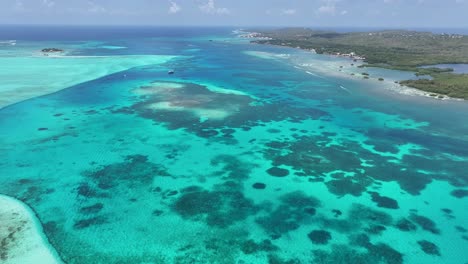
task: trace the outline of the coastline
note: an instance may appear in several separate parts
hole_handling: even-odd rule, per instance
[[[451,97],[441,94],[437,94],[401,84],[399,82],[404,80],[400,78],[396,79],[386,78],[382,81],[378,80],[379,77],[371,76],[369,79],[357,72],[362,72],[373,68],[390,72],[398,72],[398,70],[375,66],[370,67],[366,67],[362,59],[356,59],[352,57],[325,53],[321,54],[316,53],[308,49],[270,44],[264,44],[253,42],[250,43],[254,44],[285,48],[295,50],[299,50],[306,53],[310,53],[310,55],[321,56],[324,58],[335,58],[342,59],[346,65],[354,64],[354,69],[357,71],[344,71],[346,68],[341,65],[336,65],[328,64],[326,68],[322,65],[304,64],[298,64],[293,67],[303,70],[308,74],[315,75],[309,71],[312,69],[326,76],[343,78],[351,80],[360,81],[373,82],[376,84],[385,84],[383,87],[400,94],[415,96],[421,96],[439,100],[467,101],[462,98]],[[275,56],[270,56],[274,53],[268,54],[265,51],[264,56],[257,56],[253,54],[248,54],[250,55],[265,59],[288,59],[290,54],[278,54]],[[413,74],[416,72],[404,71]],[[365,67],[359,68],[362,64]]]
[[[0,225],[0,240],[3,242],[0,248],[1,256],[1,263],[8,264],[34,264],[38,263],[45,264],[59,264],[63,263],[55,249],[50,245],[43,231],[42,226],[32,209],[22,202],[11,197],[0,194],[0,221],[3,225]]]
[[[453,68],[421,67],[442,64],[467,64],[468,36],[453,34],[449,35],[405,30],[394,30],[372,31],[343,33],[330,31],[323,31],[306,28],[286,28],[282,29],[250,32],[246,36],[250,38],[252,43],[299,49],[323,55],[332,56],[347,57],[355,61],[360,60],[366,63],[360,67],[364,69],[375,68],[410,72],[415,75],[411,78],[397,80],[400,85],[424,92],[423,95],[438,99],[455,99],[468,100],[468,88],[466,84],[468,80],[468,73],[454,73]],[[450,50],[451,52],[445,53],[440,50]],[[423,78],[414,78],[414,76],[426,76]],[[368,79],[369,75],[363,78]]]

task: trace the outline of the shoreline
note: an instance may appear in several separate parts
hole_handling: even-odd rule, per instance
[[[427,76],[431,78],[417,78],[411,77],[398,80],[399,84],[423,92],[425,96],[441,100],[452,99],[468,101],[468,91],[465,84],[468,80],[468,74],[460,74],[452,73],[454,69],[438,68],[434,67],[424,68],[419,66],[439,64],[468,64],[468,58],[462,50],[458,49],[458,42],[462,41],[468,49],[468,36],[436,34],[424,32],[401,30],[394,30],[372,31],[345,33],[322,31],[309,28],[287,28],[280,30],[256,30],[249,32],[252,37],[251,43],[298,49],[328,56],[337,56],[354,60],[364,60],[363,68],[376,68],[410,72],[417,76]],[[438,45],[443,45],[454,52],[447,54],[442,54]],[[391,41],[390,44],[384,41]],[[261,38],[252,38],[257,36]]]
[[[373,82],[382,84],[383,83],[387,84],[385,88],[400,94],[415,96],[419,96],[445,101],[445,100],[458,101],[468,101],[462,98],[450,97],[446,95],[426,91],[405,85],[399,83],[403,79],[390,79],[391,81],[387,79],[379,82],[378,77],[368,78],[361,77],[357,74],[353,75],[342,72],[339,66],[336,71],[330,72],[332,71],[317,70],[326,76],[330,76],[344,78],[349,80]],[[352,57],[334,54],[325,53],[320,55],[312,50],[295,47],[271,44],[264,44],[251,41],[251,44],[264,45],[274,47],[278,47],[297,50],[319,56],[324,56],[324,58],[337,58],[346,60],[350,63],[354,63],[357,69],[359,62],[363,63],[363,59],[357,59]],[[364,64],[360,64],[365,66],[360,69],[373,68],[389,71],[402,71],[398,70],[375,66],[367,66]],[[294,65],[295,68],[303,70],[307,73],[313,75],[305,65]],[[286,59],[284,54],[277,54],[278,56],[274,59]],[[408,71],[404,71],[414,74],[416,72]],[[399,82],[395,83],[395,81]]]
[[[43,231],[42,225],[32,208],[21,201],[6,195],[0,194],[0,219],[2,223],[0,227],[0,238],[2,242],[1,251],[1,262],[5,264],[34,264],[38,263],[45,264],[60,264],[64,263],[61,259],[59,255],[50,243],[47,237]]]

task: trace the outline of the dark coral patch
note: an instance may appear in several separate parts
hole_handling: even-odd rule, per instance
[[[328,241],[332,238],[331,234],[327,231],[323,230],[314,230],[308,234],[309,239],[315,244],[324,244],[322,245],[328,244]]]
[[[351,235],[349,238],[350,244],[356,246],[367,248],[368,248],[373,245],[371,244],[369,236],[366,234],[361,234],[363,233],[359,234]]]
[[[468,230],[465,228],[461,226],[455,226],[456,230],[461,233],[465,233],[468,232]]]
[[[327,187],[330,192],[336,195],[341,196],[348,194],[355,196],[360,196],[367,188],[372,182],[372,180],[366,177],[353,179],[355,177],[345,177],[341,179],[332,180],[325,183]]]
[[[113,111],[126,114],[137,114],[145,118],[164,124],[170,129],[184,129],[199,136],[207,138],[215,136],[214,131],[228,128],[240,128],[245,131],[250,130],[252,126],[265,126],[265,123],[288,119],[299,121],[307,119],[317,119],[329,114],[319,109],[307,108],[299,108],[290,104],[286,104],[277,102],[263,102],[260,104],[252,104],[257,101],[249,96],[245,95],[222,93],[212,91],[204,86],[192,83],[183,83],[183,87],[177,89],[165,88],[163,82],[158,82],[158,85],[150,87],[140,87],[138,90],[146,94],[142,96],[140,101],[130,107],[123,108]],[[201,110],[212,111],[219,111],[227,114],[222,118],[211,118],[200,122],[200,117],[196,112]],[[164,109],[155,109],[151,106],[163,102],[168,103],[171,107]],[[232,140],[230,131],[223,134],[222,140]]]
[[[98,192],[87,183],[82,183],[77,187],[77,191],[78,195],[88,198],[99,197],[100,195]]]
[[[417,242],[420,246],[422,251],[429,255],[434,255],[439,256],[441,255],[440,252],[439,248],[433,243],[426,240],[421,240]]]
[[[370,225],[369,227],[365,229],[366,232],[372,235],[379,235],[388,228],[384,227],[386,226],[378,225]]]
[[[258,183],[254,183],[252,186],[253,188],[258,189],[264,189],[266,188],[266,184],[257,182]]]
[[[392,248],[386,244],[380,243],[368,247],[369,253],[369,257],[372,259],[378,260],[379,259],[383,260],[383,263],[394,264],[398,264],[403,263],[403,254]],[[378,263],[381,261],[376,261],[378,262],[374,262],[374,263]]]
[[[269,169],[266,172],[272,176],[277,177],[284,177],[289,175],[289,171],[286,169],[281,168],[277,167],[273,167]]]
[[[415,214],[410,215],[410,219],[420,226],[421,228],[434,234],[440,234],[440,230],[437,227],[435,223],[430,219],[426,217]]]
[[[312,207],[306,207],[308,208],[304,208],[304,212],[312,216],[316,214],[316,209]]]
[[[272,134],[279,133],[282,131],[278,129],[268,129],[267,132],[270,133],[274,133]]]
[[[284,195],[280,198],[281,204],[272,211],[268,215],[257,218],[256,222],[270,234],[273,238],[278,238],[283,234],[296,229],[307,219],[311,218],[315,213],[315,207],[320,206],[320,201],[313,197],[307,196],[301,192],[293,192]],[[312,208],[314,212],[312,213]]]
[[[332,212],[334,215],[334,217],[338,217],[342,215],[342,212],[341,211],[337,209],[333,209]]]
[[[398,202],[390,197],[382,196],[379,193],[375,192],[369,192],[370,195],[371,193],[372,201],[376,203],[378,207],[381,207],[391,209],[398,209],[399,207]]]
[[[82,207],[80,210],[81,213],[86,214],[94,214],[99,212],[103,209],[104,205],[101,203],[97,203],[90,206]]]
[[[451,193],[451,195],[457,198],[463,198],[468,196],[468,190],[458,189],[457,190],[453,190]]]
[[[440,210],[446,214],[451,214],[454,212],[450,209],[446,208],[443,208]]]
[[[357,221],[366,222],[372,224],[376,224],[384,226],[388,226],[392,224],[392,217],[388,214],[381,211],[378,211],[360,204],[354,204],[349,212],[349,219],[353,221]]]
[[[234,129],[228,128],[224,128],[226,129],[221,129],[221,132],[225,134],[232,134],[236,132],[236,130]]]
[[[414,223],[409,220],[405,218],[403,218],[397,221],[399,222],[396,223],[396,227],[400,230],[405,232],[409,231],[413,231],[417,229],[417,227]]]
[[[197,135],[204,138],[209,138],[217,136],[219,134],[218,131],[214,130],[199,130],[198,132],[197,130]]]
[[[103,224],[108,223],[108,220],[105,218],[101,216],[97,216],[95,217],[84,219],[79,220],[75,222],[73,227],[76,229],[82,229],[98,225],[102,225]]]
[[[264,251],[265,252],[275,251],[279,249],[278,247],[274,245],[271,241],[267,239],[262,241],[263,242],[257,243],[251,239],[248,240],[241,244],[241,251],[245,254],[255,254],[255,253]]]
[[[198,192],[203,190],[203,188],[199,186],[188,186],[190,187],[186,187],[180,191],[183,193],[194,192]]]
[[[228,179],[238,181],[242,179],[247,179],[250,175],[253,165],[244,161],[233,155],[219,155],[211,160],[211,166],[222,166],[222,169],[214,173],[214,176],[220,177],[221,176],[227,176],[224,178]]]
[[[153,210],[152,215],[155,216],[159,216],[163,214],[164,212],[164,211],[157,209],[155,210]]]
[[[364,142],[364,143],[369,145],[373,145],[375,150],[380,152],[395,153],[395,154],[399,152],[399,148],[393,143],[395,142],[391,140],[379,139],[370,139]]]
[[[464,175],[466,166],[460,161],[455,161],[448,159],[438,162],[433,162],[430,157],[437,156],[442,152],[457,154],[466,143],[449,138],[430,135],[418,130],[369,129],[366,134],[385,148],[389,148],[397,142],[406,143],[411,142],[427,146],[427,150],[414,151],[416,155],[405,155],[399,163],[389,162],[391,158],[379,155],[363,148],[360,144],[350,141],[342,141],[339,146],[332,144],[331,139],[325,136],[298,136],[294,140],[276,141],[267,143],[264,153],[265,158],[272,161],[273,166],[289,166],[307,175],[313,175],[317,177],[323,177],[337,168],[354,174],[350,180],[334,179],[327,184],[328,189],[338,195],[350,194],[359,195],[364,188],[369,186],[369,182],[377,181],[386,182],[396,181],[402,189],[413,195],[417,195],[431,182],[435,179],[451,182],[454,186],[468,186],[468,177],[455,177],[451,175]],[[371,166],[363,168],[361,159],[367,160]],[[393,152],[397,149],[380,149],[389,152]],[[429,175],[420,170],[434,172]],[[466,150],[462,150],[460,154],[466,154]],[[431,148],[440,150],[440,152],[435,151]],[[361,170],[365,168],[365,174]],[[429,140],[424,142],[423,138]]]
[[[388,214],[360,204],[352,204],[351,208],[348,212],[347,218],[326,218],[322,217],[321,220],[322,224],[328,229],[332,229],[337,231],[341,233],[353,233],[357,230],[364,230],[370,235],[380,234],[382,232],[387,229],[385,227],[391,226],[393,221],[392,217]]]
[[[286,165],[294,168],[295,170],[304,172],[307,175],[323,175],[328,172],[333,171],[337,168],[348,171],[352,171],[360,167],[361,163],[360,159],[353,153],[348,151],[348,147],[336,146],[323,146],[330,140],[326,137],[322,136],[299,136],[293,141],[274,141],[266,144],[267,148],[264,153],[265,158],[272,160],[274,166]],[[284,153],[284,150],[288,150],[287,154]]]
[[[123,184],[130,188],[138,186],[149,186],[152,182],[154,177],[161,176],[169,176],[164,166],[150,162],[148,160],[147,156],[139,155],[131,155],[126,157],[124,161],[103,166],[97,170],[84,172],[83,175],[91,180],[97,187],[103,191],[110,191],[115,187]],[[78,191],[89,195],[93,194],[90,186],[82,185],[83,187]]]
[[[284,259],[274,254],[270,254],[266,257],[268,257],[268,264],[301,264],[301,261],[297,259]]]
[[[368,250],[364,252],[356,250],[351,247],[344,245],[333,245],[331,251],[325,250],[313,250],[314,259],[314,263],[319,263],[360,264],[373,264],[377,263],[394,264],[399,264],[403,263],[403,255],[386,244],[373,244],[363,241],[362,245]]]
[[[256,210],[257,210],[252,201],[244,197],[243,193],[234,186],[234,188],[227,183],[222,186],[219,186],[219,190],[212,191],[200,190],[192,192],[184,192],[175,202],[171,208],[182,217],[194,220],[204,220],[209,226],[226,227],[244,219],[250,215],[255,214]]]

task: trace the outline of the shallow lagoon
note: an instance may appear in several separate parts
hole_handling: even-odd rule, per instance
[[[213,37],[184,38],[105,40],[87,46],[124,46],[128,49],[78,49],[78,53],[88,55],[145,53],[178,56],[165,63],[136,67],[73,86],[58,92],[0,109],[0,172],[0,192],[22,200],[35,210],[51,243],[66,263],[263,263],[348,263],[351,258],[359,263],[465,263],[468,259],[464,249],[468,242],[466,204],[468,149],[468,106],[465,102],[439,101],[424,97],[403,95],[377,81],[366,81],[327,73],[318,68],[335,67],[325,56],[315,70],[312,57],[307,69],[293,58],[301,51],[225,41],[229,36],[227,31],[222,40],[208,41]],[[252,55],[252,51],[270,54],[289,54],[289,58],[271,59]],[[167,69],[177,69],[174,76],[167,75]]]

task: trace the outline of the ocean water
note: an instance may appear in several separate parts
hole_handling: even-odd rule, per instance
[[[22,30],[3,30],[0,39],[16,41],[16,45],[1,45],[2,54],[26,54],[54,44],[67,51],[66,56],[92,56],[169,55],[172,59],[134,67],[80,83],[56,92],[0,108],[0,193],[22,200],[36,212],[47,238],[65,263],[462,263],[468,262],[468,173],[468,103],[464,101],[440,100],[402,92],[387,82],[357,78],[338,72],[347,60],[308,53],[294,49],[249,44],[231,34],[232,29],[128,28],[60,30],[27,28]],[[375,74],[384,75],[391,80],[408,77],[408,73],[378,70]],[[48,78],[47,74],[36,74],[37,81]],[[167,75],[170,69],[175,69],[175,75]]]

